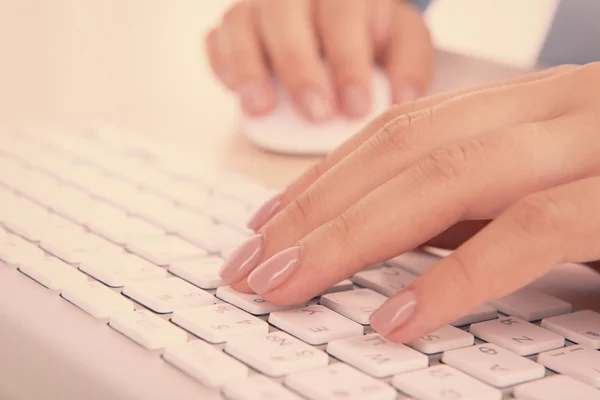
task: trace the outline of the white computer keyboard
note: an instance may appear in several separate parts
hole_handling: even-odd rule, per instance
[[[438,259],[433,255],[409,252],[382,265],[369,267],[308,303],[289,308],[269,304],[256,295],[238,293],[224,284],[217,274],[224,258],[251,233],[243,226],[251,212],[274,193],[259,183],[232,173],[209,175],[179,170],[164,162],[142,139],[90,131],[60,135],[40,135],[17,131],[1,135],[0,153],[0,259],[5,263],[0,268],[14,268],[104,323],[98,329],[114,329],[150,351],[155,351],[168,363],[233,400],[307,399],[320,400],[417,398],[422,399],[600,399],[600,314],[587,310],[573,311],[569,303],[528,288],[475,309],[472,313],[412,343],[394,345],[372,331],[368,325],[369,316],[389,296],[409,284]]]

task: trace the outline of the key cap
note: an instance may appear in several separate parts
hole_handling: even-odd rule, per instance
[[[248,368],[240,362],[225,354],[220,350],[202,341],[196,340],[183,345],[167,346],[163,353],[163,358],[167,361],[199,381],[204,385],[213,388],[218,388],[229,382],[235,382],[246,377],[248,373]]]
[[[269,316],[268,322],[310,344],[317,345],[326,343],[332,340],[355,336],[362,336],[364,332],[364,327],[340,315],[321,305],[314,305],[305,307],[273,312]]]
[[[225,346],[225,351],[246,364],[271,377],[277,377],[296,372],[327,366],[328,362],[328,357],[326,353],[299,340],[284,332],[273,332],[263,336],[253,336],[249,337],[237,336],[228,341]]]
[[[268,324],[264,321],[253,316],[231,305],[226,303],[180,310],[176,310],[171,318],[172,322],[178,325],[199,337],[211,343],[222,343],[227,342],[230,338],[241,335],[264,335],[268,334]]]
[[[135,239],[151,236],[160,235],[164,235],[164,231],[140,218],[136,217],[128,216],[123,212],[115,208],[113,212],[107,210],[101,214],[95,214],[96,218],[87,222],[86,225],[89,230],[111,241],[120,245],[124,245]],[[105,207],[113,207],[108,205]]]
[[[417,276],[398,267],[381,267],[363,271],[356,274],[352,279],[357,284],[376,291],[386,296],[391,296],[401,289],[403,289],[415,280],[416,280]]]
[[[537,362],[561,374],[567,375],[600,389],[600,353],[594,349],[579,345],[575,345],[538,354]]]
[[[10,230],[31,241],[37,242],[61,235],[68,235],[74,232],[81,233],[81,228],[74,223],[64,218],[46,211],[43,213],[26,213],[18,215],[14,215],[11,219],[4,221],[4,225]]]
[[[376,378],[381,378],[404,372],[425,368],[429,365],[429,360],[427,356],[408,347],[403,344],[391,342],[376,333],[366,335],[332,341],[327,344],[327,352],[331,355],[352,366]]]
[[[600,400],[600,391],[592,387],[578,381],[570,377],[562,375],[554,375],[544,379],[520,385],[514,388],[514,393],[517,399],[540,400],[556,400],[575,399]]]
[[[595,348],[600,350],[600,314],[589,310],[583,310],[572,313],[553,317],[542,320],[541,326],[558,334],[573,342]]]
[[[221,250],[235,248],[244,242],[249,237],[234,229],[224,225],[215,225],[207,229],[178,229],[176,233],[183,238],[191,243],[192,243],[211,253],[219,253]]]
[[[160,280],[133,282],[124,287],[123,294],[131,298],[141,304],[158,313],[170,313],[176,310],[214,304],[214,296],[179,278],[173,277]]]
[[[111,327],[147,349],[153,350],[163,348],[172,345],[178,345],[185,344],[187,340],[187,333],[174,325],[149,311],[144,310],[115,315],[108,323]]]
[[[129,300],[100,283],[94,281],[71,284],[67,285],[62,291],[61,296],[83,310],[95,317],[101,319],[108,319],[120,313],[126,313],[134,310],[133,305]]]
[[[44,257],[34,261],[26,261],[19,266],[20,271],[51,290],[60,290],[70,284],[77,282],[85,282],[87,277],[69,265],[54,257]]]
[[[489,302],[492,306],[497,308],[502,313],[520,318],[527,321],[534,321],[554,316],[571,312],[572,308],[571,304],[556,298],[535,290],[524,288],[500,299]]]
[[[19,266],[27,262],[34,262],[40,260],[44,257],[44,253],[40,248],[16,235],[4,231],[5,233],[0,239],[0,259],[6,263],[15,266]]]
[[[489,343],[486,343],[466,348],[444,352],[442,359],[443,362],[483,381],[491,385],[498,387],[505,387],[514,385],[528,381],[541,378],[545,376],[545,368],[541,365],[527,358],[518,355],[497,345]]]
[[[392,387],[385,383],[377,380],[344,364],[339,363],[331,365],[326,368],[302,372],[287,376],[285,380],[285,385],[311,400],[322,400],[353,399],[392,400],[396,399],[397,393]]]
[[[407,252],[396,257],[386,262],[388,265],[399,267],[417,275],[420,275],[427,271],[432,265],[440,260],[440,257],[424,252]]]
[[[229,286],[222,286],[217,289],[216,293],[216,297],[241,309],[253,315],[263,315],[271,313],[275,311],[283,310],[298,307],[303,305],[289,306],[282,306],[269,303],[258,295],[254,294],[248,294],[239,292]]]
[[[350,279],[346,279],[332,286],[324,291],[321,295],[322,296],[326,295],[327,294],[335,293],[352,290],[354,289],[354,285]]]
[[[96,258],[84,261],[80,264],[79,269],[107,285],[113,287],[122,287],[126,285],[137,281],[154,280],[159,280],[168,276],[167,271],[137,256],[122,252],[123,253],[105,254],[100,255]]]
[[[370,289],[357,289],[348,291],[325,295],[321,297],[320,304],[354,321],[364,325],[368,325],[371,314],[384,303],[388,298]]]
[[[429,368],[400,374],[393,377],[393,385],[399,390],[415,398],[426,400],[446,400],[450,399],[473,400],[502,400],[502,392],[498,389],[492,387],[454,368],[447,365],[440,364]]]
[[[426,354],[432,354],[464,347],[471,346],[474,344],[474,338],[472,334],[450,325],[446,325],[439,329],[412,342],[407,343],[407,345]]]
[[[262,375],[256,375],[230,383],[223,388],[223,392],[228,399],[233,400],[301,400],[301,398],[278,383]]]
[[[160,266],[167,266],[175,262],[189,259],[202,257],[206,255],[205,251],[186,242],[174,236],[160,235],[135,239],[126,246],[128,250]]]
[[[65,186],[63,186],[52,192],[52,194],[39,199],[44,204],[52,211],[79,224],[82,224],[89,218],[91,199],[86,193],[76,189]]]
[[[457,326],[462,326],[497,318],[498,316],[496,309],[491,306],[487,304],[482,304],[477,306],[474,310],[455,321],[450,325]]]
[[[82,230],[78,233],[70,232],[67,234],[56,235],[45,239],[40,242],[40,247],[50,253],[66,262],[73,264],[78,264],[90,258],[94,258],[97,253],[122,252],[120,248],[96,235],[86,233]]]
[[[224,261],[221,257],[206,257],[204,258],[176,262],[169,266],[168,271],[203,289],[216,289],[227,284],[219,277],[219,271]]]
[[[493,320],[479,323],[471,325],[470,332],[481,339],[485,341],[497,344],[520,355],[530,355],[564,346],[564,338],[552,332],[515,317],[504,317]]]

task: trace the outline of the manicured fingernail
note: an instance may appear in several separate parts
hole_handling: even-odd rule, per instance
[[[295,246],[282,251],[277,254],[255,269],[248,277],[248,285],[258,294],[263,294],[271,291],[285,282],[295,272],[300,260],[300,250],[299,246]]]
[[[299,105],[310,119],[314,121],[322,121],[330,117],[333,111],[331,104],[324,92],[317,88],[305,88],[300,93],[298,97]]]
[[[235,251],[231,255],[224,263],[219,272],[220,277],[226,282],[230,284],[233,284],[238,282],[244,278],[258,265],[263,253],[264,241],[262,235],[258,234],[249,239],[244,243]]]
[[[423,95],[422,90],[417,87],[416,85],[408,83],[403,83],[394,94],[395,98],[394,99],[394,103],[398,103],[414,101],[421,97]]]
[[[363,117],[369,110],[369,94],[367,89],[362,85],[350,84],[342,88],[341,95],[341,104],[345,113],[351,117]]]
[[[414,314],[416,303],[416,296],[413,290],[409,289],[399,293],[392,297],[370,316],[370,321],[371,325],[374,330],[384,336],[388,335],[408,322]]]
[[[250,81],[241,85],[237,88],[240,95],[242,105],[244,109],[252,113],[259,113],[267,111],[271,105],[271,98],[270,100],[268,89],[259,83]]]
[[[282,195],[278,194],[269,200],[265,203],[252,215],[247,224],[247,228],[257,231],[267,222],[280,210],[282,203]]]

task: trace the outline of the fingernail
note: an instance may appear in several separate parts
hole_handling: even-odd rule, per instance
[[[258,294],[263,294],[271,291],[285,282],[294,272],[299,264],[300,256],[300,246],[295,246],[282,251],[271,258],[254,270],[248,277],[248,285]]]
[[[231,255],[224,263],[219,272],[220,277],[226,282],[230,284],[237,283],[245,277],[256,267],[262,256],[264,244],[262,235],[258,234],[245,241],[236,251],[234,251]]]
[[[299,105],[312,121],[322,121],[330,117],[333,111],[330,103],[323,91],[316,88],[308,88],[302,90],[299,95]]]
[[[423,93],[421,89],[419,89],[415,84],[406,83],[401,85],[395,93],[394,103],[398,103],[414,101],[421,97]]]
[[[413,290],[409,289],[399,293],[392,297],[370,316],[370,321],[371,325],[374,330],[384,336],[388,335],[408,322],[414,314],[416,303],[416,296]]]
[[[351,84],[342,88],[341,95],[341,104],[345,113],[352,117],[363,117],[369,110],[369,94],[367,89],[363,85]]]
[[[282,195],[278,194],[270,199],[265,203],[252,215],[247,224],[247,228],[257,231],[267,222],[280,210],[282,203]]]
[[[269,94],[266,88],[258,82],[246,82],[238,87],[238,92],[240,95],[242,105],[244,109],[252,113],[258,113],[267,111],[271,104]]]

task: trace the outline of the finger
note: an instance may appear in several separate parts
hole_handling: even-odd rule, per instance
[[[576,179],[598,169],[596,156],[600,145],[591,145],[595,133],[590,129],[575,133],[568,132],[574,122],[564,118],[538,124],[529,124],[507,129],[499,133],[455,143],[435,150],[409,169],[368,194],[340,215],[311,232],[294,245],[296,257],[293,276],[279,273],[282,260],[286,261],[286,250],[275,255],[254,270],[248,277],[249,286],[267,300],[276,304],[294,304],[313,297],[330,286],[352,275],[368,265],[377,264],[418,246],[462,220],[480,218],[493,218],[513,202],[525,195]],[[270,257],[269,246],[279,238],[270,240],[268,229],[265,233],[265,258]],[[543,151],[536,156],[540,143],[544,143]],[[269,281],[271,273],[277,280],[277,285]]]
[[[454,249],[456,248],[476,234],[482,229],[489,224],[490,220],[470,220],[460,222],[444,231],[427,242],[425,245],[443,249]]]
[[[390,41],[393,24],[393,16],[395,8],[397,5],[397,0],[369,0],[369,28],[372,40],[375,58],[378,58],[382,54],[387,47]]]
[[[215,28],[210,31],[206,37],[205,44],[209,62],[214,74],[219,78],[224,85],[230,89],[233,89],[232,77],[230,72],[228,70],[228,66],[224,57],[224,52],[220,32],[222,28]]]
[[[264,53],[257,32],[254,16],[253,2],[247,1],[241,1],[228,11],[224,17],[222,26],[219,34],[226,43],[226,50],[223,55],[224,61],[231,86],[240,96],[242,107],[249,115],[260,115],[269,111],[274,107],[276,99]]]
[[[368,9],[370,5],[367,0],[330,0],[316,2],[317,25],[326,58],[332,73],[341,109],[349,117],[363,117],[368,113],[371,101],[371,79],[373,56],[372,42],[369,30],[368,19],[369,14]]]
[[[404,342],[413,340],[459,318],[484,302],[506,295],[541,276],[553,265],[565,262],[584,262],[600,258],[600,250],[595,240],[600,234],[600,177],[593,177],[556,187],[527,197],[510,208],[477,235],[425,273],[410,288],[397,294],[386,302],[371,318],[373,328],[394,341]]]
[[[399,2],[395,10],[391,39],[386,52],[384,63],[389,76],[393,103],[399,103],[406,101],[413,101],[422,96],[425,90],[429,85],[433,76],[434,60],[434,51],[429,32],[421,13],[416,7],[408,2]]]
[[[435,107],[451,99],[463,96],[469,93],[477,93],[481,91],[545,79],[557,75],[569,72],[580,66],[562,66],[542,71],[542,72],[497,83],[489,83],[469,88],[460,89],[453,92],[444,93],[422,99],[415,103],[407,103],[394,106],[376,118],[359,132],[348,140],[290,184],[283,194],[277,196],[263,206],[248,223],[249,228],[257,231],[272,217],[292,202],[311,185],[376,133],[380,131],[382,127],[399,116],[413,114],[429,108]]]
[[[286,0],[258,0],[257,7],[260,31],[276,74],[292,98],[298,111],[311,121],[322,121],[332,116],[335,108],[333,92],[323,62],[319,53],[319,45],[313,18],[314,12],[314,1]]]

